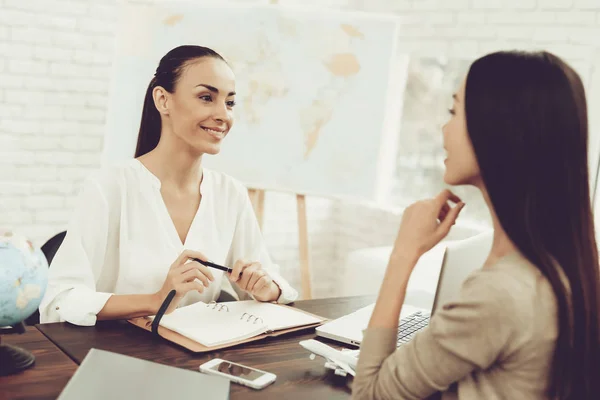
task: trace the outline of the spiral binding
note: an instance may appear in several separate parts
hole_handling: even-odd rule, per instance
[[[229,312],[227,305],[218,303],[214,301],[210,301],[206,306],[209,308],[211,308],[220,312],[220,311],[224,310],[227,312]]]
[[[245,312],[241,315],[240,320],[245,320],[246,322],[250,322],[254,324],[258,323],[263,324],[264,322],[262,318]],[[214,301],[212,301],[206,304],[207,308],[210,308],[220,312],[224,310],[224,311],[229,312],[229,308],[225,304],[221,304]]]
[[[263,324],[264,322],[262,318],[248,313],[243,313],[240,319],[243,320],[246,318],[246,322],[251,322],[252,318],[253,320],[253,322],[251,323],[255,324],[259,322],[260,320],[260,324]]]

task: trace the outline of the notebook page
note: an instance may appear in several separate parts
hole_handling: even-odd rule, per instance
[[[269,329],[264,324],[249,322],[241,319],[237,313],[228,312],[224,310],[218,311],[211,307],[207,307],[207,303],[199,302],[187,306],[176,309],[173,313],[164,315],[160,322],[160,325],[189,338],[205,346],[210,347],[246,339],[260,334],[265,332]]]
[[[268,329],[274,331],[321,322],[322,319],[314,317],[303,312],[295,310],[291,308],[275,304],[258,302],[253,300],[247,301],[227,302],[230,313],[240,316],[245,313],[253,315],[261,318],[264,324],[268,326]]]

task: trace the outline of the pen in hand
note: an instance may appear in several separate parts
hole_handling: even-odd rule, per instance
[[[232,273],[233,269],[213,263],[209,261],[205,261],[197,258],[191,258],[192,261],[195,261],[205,266],[223,271],[228,273]],[[241,271],[240,276],[243,275]]]

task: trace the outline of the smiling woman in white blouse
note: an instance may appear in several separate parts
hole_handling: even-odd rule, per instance
[[[233,72],[220,55],[208,48],[197,46],[179,46],[163,56],[146,92],[135,158],[123,164],[107,167],[90,176],[85,183],[64,241],[50,266],[48,287],[40,307],[41,323],[65,321],[79,325],[94,325],[97,319],[122,319],[155,314],[168,293],[174,289],[177,293],[167,313],[180,306],[200,301],[209,302],[218,298],[223,284],[228,280],[240,299],[251,298],[261,301],[293,302],[298,294],[279,274],[269,257],[245,187],[230,176],[201,167],[203,154],[216,154],[232,126],[235,101],[235,80]],[[208,268],[189,258],[198,258],[234,267],[231,274]]]

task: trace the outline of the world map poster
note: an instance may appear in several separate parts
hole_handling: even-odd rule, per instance
[[[181,3],[171,3],[150,6],[132,5],[123,7],[117,36],[105,153],[110,158],[130,158],[134,150],[145,90],[161,57],[172,48],[184,44],[194,44],[211,47],[225,57],[236,75],[236,93],[235,122],[218,155],[204,157],[203,163],[206,167],[227,173],[251,187],[325,196],[348,197],[371,200],[376,194],[380,171],[385,165],[386,135],[398,135],[389,125],[389,96],[402,96],[404,87],[393,87],[390,82],[393,71],[396,42],[396,21],[390,18],[369,14],[271,6],[241,6],[211,7]]]

